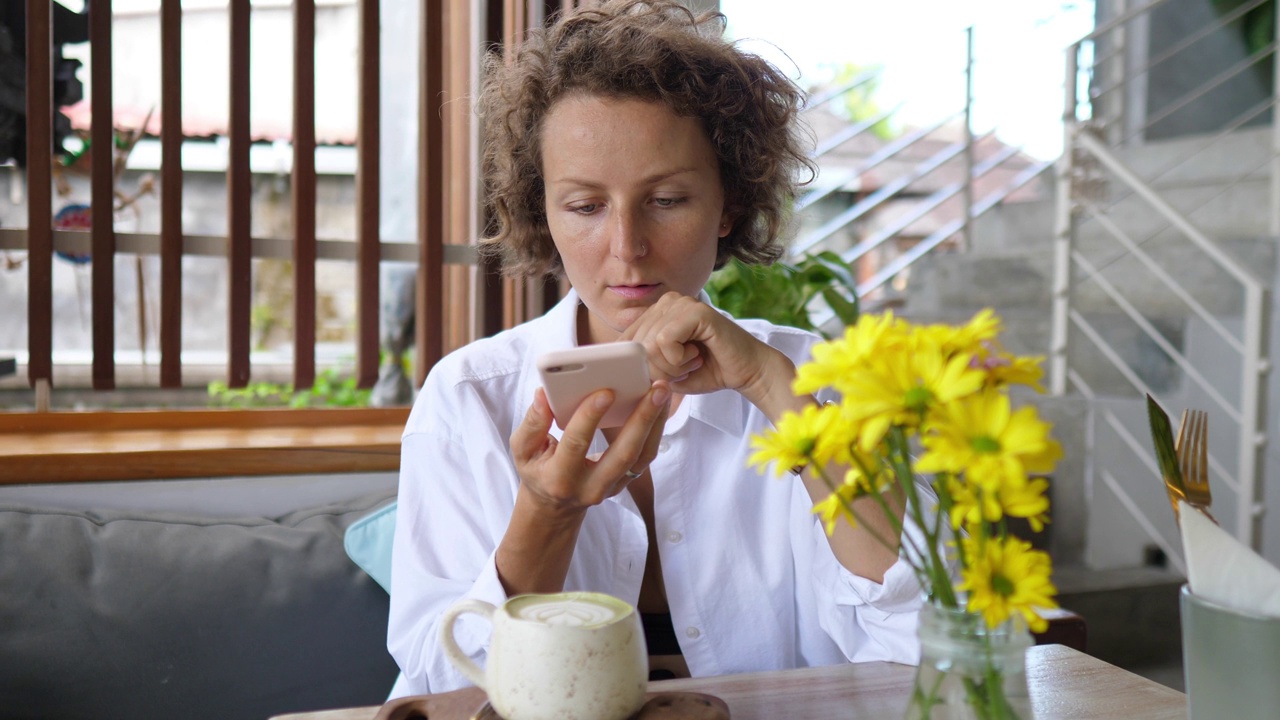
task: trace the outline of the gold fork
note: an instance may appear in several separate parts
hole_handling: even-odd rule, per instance
[[[1212,501],[1209,483],[1207,457],[1207,412],[1198,410],[1188,410],[1183,413],[1175,446],[1184,492],[1184,501],[1216,523],[1218,522],[1209,511]]]

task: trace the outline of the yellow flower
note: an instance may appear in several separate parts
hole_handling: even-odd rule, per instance
[[[947,479],[946,490],[951,500],[950,519],[953,529],[963,525],[978,533],[976,526],[983,522],[996,523],[1005,516],[1026,518],[1034,531],[1040,532],[1048,520],[1049,501],[1047,497],[1048,481],[1040,478],[1018,481],[1010,481],[998,486],[976,483],[952,477]]]
[[[1061,455],[1061,447],[1049,437],[1050,425],[1038,419],[1034,407],[1024,407],[1012,413],[1008,396],[996,388],[986,388],[980,393],[943,405],[933,417],[921,442],[925,450],[916,464],[917,470],[928,473],[946,472],[955,475],[964,474],[970,482],[995,489],[1009,483],[1026,483],[1027,473],[1048,473]]]
[[[849,379],[863,372],[868,360],[885,353],[892,353],[904,340],[903,323],[896,321],[891,311],[881,316],[871,315],[861,315],[856,324],[847,328],[842,338],[815,345],[812,350],[812,360],[799,367],[793,385],[793,391],[799,395],[815,392],[828,386],[844,393]]]
[[[839,339],[814,346],[811,361],[799,366],[792,388],[799,395],[832,388],[843,397],[839,404],[786,415],[774,429],[752,438],[751,465],[772,465],[776,475],[807,461],[819,469],[831,492],[814,505],[813,511],[829,535],[841,521],[853,525],[886,508],[865,498],[927,474],[948,517],[944,520],[913,493],[905,495],[911,517],[922,518],[923,550],[904,555],[929,593],[948,597],[952,572],[939,554],[949,524],[959,531],[962,565],[962,575],[954,590],[967,594],[967,610],[993,627],[1018,614],[1036,631],[1047,627],[1035,609],[1055,607],[1048,555],[1015,538],[1005,539],[1004,517],[1026,518],[1037,532],[1048,522],[1048,481],[1038,476],[1050,472],[1062,451],[1032,407],[1013,410],[1008,395],[1008,386],[1020,383],[1040,389],[1041,358],[1021,357],[1005,352],[997,340],[1002,321],[990,310],[980,311],[964,326],[916,326],[887,314],[863,317]],[[918,459],[907,456],[897,440],[904,435],[923,449]],[[835,488],[835,471],[845,475]]]
[[[962,526],[974,527],[984,522],[998,522],[1003,514],[998,495],[993,492],[984,492],[980,486],[952,477],[946,480],[946,490],[951,500],[950,518],[953,529]]]
[[[873,449],[881,442],[891,425],[898,425],[910,429],[917,428],[921,420],[931,409],[977,391],[983,383],[983,373],[969,367],[970,356],[964,354],[946,358],[940,348],[926,336],[916,335],[903,352],[876,359],[866,371],[846,381],[848,387],[842,405],[850,417],[862,423],[858,445],[865,450]]]
[[[822,521],[826,532],[828,536],[833,535],[836,524],[843,517],[851,526],[856,524],[852,514],[848,511],[846,503],[850,500],[841,493],[845,486],[841,486],[836,491],[823,500],[815,504],[812,510],[813,514],[818,515]]]
[[[967,324],[960,326],[941,324],[930,325],[920,329],[922,333],[929,336],[949,356],[957,353],[976,354],[995,340],[1001,329],[1001,322],[992,309],[987,308],[978,312]]]
[[[995,347],[988,345],[975,358],[975,364],[986,371],[988,384],[992,386],[1024,385],[1032,388],[1041,393],[1046,392],[1040,381],[1044,374],[1041,365],[1044,360],[1043,356],[1016,356],[1010,353],[1000,351]]]
[[[1027,519],[1033,531],[1040,532],[1048,521],[1049,501],[1047,495],[1049,482],[1042,478],[1033,478],[1024,483],[1010,483],[1002,486],[998,492],[1000,504],[1005,515]]]
[[[825,499],[816,504],[811,512],[820,516],[828,535],[832,535],[837,521],[843,518],[852,526],[857,524],[849,506],[856,500],[876,492],[883,492],[888,479],[874,464],[874,459],[864,458],[864,465],[875,474],[870,479],[858,466],[847,470],[843,483]]]
[[[969,593],[967,607],[970,612],[981,613],[989,627],[996,627],[1005,621],[1014,613],[1020,613],[1033,631],[1040,632],[1047,628],[1047,622],[1036,613],[1035,608],[1052,608],[1057,606],[1053,598],[1057,591],[1049,579],[1051,564],[1047,553],[1032,549],[1029,543],[1012,537],[1003,540],[971,537],[963,539],[969,566],[962,570],[962,582],[956,587]]]
[[[842,415],[838,405],[808,405],[801,413],[786,412],[775,428],[751,437],[751,446],[756,452],[748,459],[748,464],[763,469],[772,462],[774,476],[781,476],[791,468],[811,462],[822,465],[832,462],[848,463],[849,452],[856,430]]]

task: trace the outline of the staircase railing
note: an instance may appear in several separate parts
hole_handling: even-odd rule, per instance
[[[1169,70],[1162,64],[1182,58],[1209,38],[1225,36],[1246,14],[1270,0],[1256,0],[1205,24],[1156,53],[1131,39],[1149,37],[1150,18],[1169,0],[1154,0],[1102,23],[1067,50],[1064,153],[1058,165],[1050,368],[1052,392],[1060,395],[1072,389],[1089,399],[1094,418],[1117,437],[1130,460],[1101,457],[1095,431],[1087,433],[1088,481],[1104,485],[1178,570],[1186,571],[1175,533],[1165,532],[1171,522],[1144,418],[1131,411],[1138,405],[1107,402],[1127,386],[1136,397],[1149,393],[1168,408],[1179,402],[1207,404],[1216,425],[1225,419],[1230,429],[1214,437],[1235,437],[1234,468],[1213,451],[1209,463],[1216,488],[1231,491],[1226,521],[1240,540],[1261,550],[1263,477],[1267,446],[1265,428],[1270,317],[1270,278],[1258,278],[1248,264],[1224,249],[1224,242],[1248,237],[1218,237],[1201,227],[1222,202],[1257,189],[1259,175],[1270,175],[1268,229],[1255,234],[1275,236],[1280,231],[1276,150],[1280,145],[1274,93],[1218,123],[1214,130],[1158,142],[1154,129],[1180,113],[1202,109],[1227,85],[1269,58],[1280,74],[1275,42],[1253,51],[1149,113],[1151,74]],[[1258,160],[1215,178],[1211,187],[1186,176],[1193,159],[1203,162],[1271,109],[1272,138]],[[1182,382],[1163,382],[1127,356],[1107,322],[1121,319],[1160,353]],[[1158,325],[1173,312],[1202,324],[1208,336],[1197,348],[1189,331],[1182,346]],[[1121,376],[1111,387],[1085,366],[1086,355]],[[1223,388],[1222,366],[1229,361],[1239,371],[1234,391]],[[1114,469],[1126,462],[1146,469],[1129,477]],[[1191,357],[1211,354],[1213,369]],[[1221,292],[1224,282],[1239,294]]]
[[[956,238],[962,247],[968,247],[970,223],[1051,169],[1053,162],[1034,162],[1006,182],[977,195],[973,184],[1018,156],[1021,148],[1008,146],[983,159],[976,159],[976,145],[988,136],[975,136],[972,127],[974,60],[972,27],[967,34],[967,61],[962,75],[966,88],[964,107],[928,125],[910,129],[872,152],[850,169],[825,168],[826,177],[819,176],[816,187],[797,201],[796,212],[802,216],[823,200],[867,176],[869,172],[895,159],[899,162],[926,141],[936,140],[948,125],[962,124],[964,137],[947,144],[859,198],[848,207],[799,236],[789,249],[793,256],[833,248],[850,264],[863,260],[871,252],[900,237],[906,228],[957,197],[962,211],[907,248],[861,273],[864,278],[858,285],[858,297],[866,299],[896,277],[906,273],[914,262]],[[821,167],[825,156],[897,116],[903,108],[902,104],[844,128],[820,141],[812,157]],[[886,226],[858,239],[847,247],[833,247],[833,239],[843,231],[885,209],[890,203],[910,197],[918,205]],[[877,72],[866,73],[841,86],[814,96],[806,109],[811,110],[841,98],[880,77]],[[959,180],[922,194],[918,189],[923,179],[958,162],[964,166]],[[830,313],[819,312],[819,323],[829,318]]]

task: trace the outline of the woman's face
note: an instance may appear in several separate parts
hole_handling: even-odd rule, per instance
[[[568,277],[588,310],[579,317],[579,342],[583,344],[612,341],[663,294],[672,291],[695,296],[707,281],[717,259],[717,240],[730,232],[716,155],[706,134],[697,119],[677,116],[661,103],[580,95],[557,100],[543,122],[542,159],[548,226]]]

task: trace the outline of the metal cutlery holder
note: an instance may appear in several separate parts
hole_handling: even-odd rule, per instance
[[[1185,584],[1181,589],[1180,600],[1184,675],[1188,702],[1188,717],[1192,720],[1250,720],[1274,720],[1280,712],[1280,618],[1249,614],[1195,596]]]

